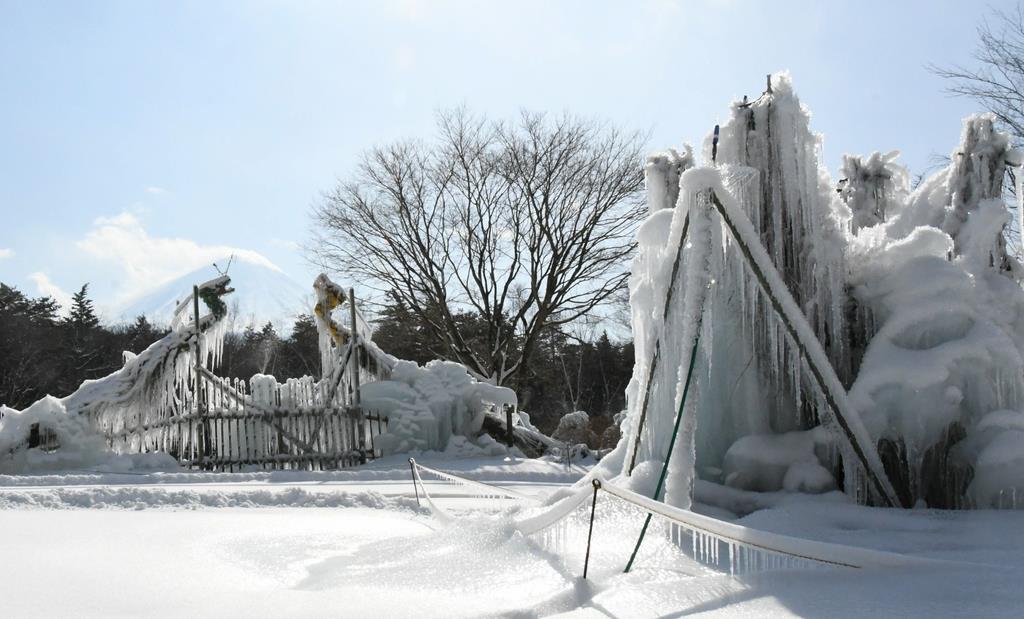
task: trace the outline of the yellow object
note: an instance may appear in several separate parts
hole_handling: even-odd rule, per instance
[[[332,339],[339,348],[347,343],[349,336],[348,331],[339,326],[331,317],[331,312],[345,302],[346,298],[344,292],[336,286],[332,285],[325,285],[322,289],[321,301],[316,304],[314,310],[317,315],[328,327],[329,333]]]

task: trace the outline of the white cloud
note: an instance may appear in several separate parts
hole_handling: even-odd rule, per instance
[[[61,306],[60,315],[66,315],[72,303],[72,295],[65,291],[49,279],[48,275],[42,272],[34,272],[28,276],[35,284],[39,294],[53,297]]]
[[[121,285],[114,303],[119,303],[144,294],[176,278],[234,254],[237,259],[282,271],[275,264],[258,252],[223,245],[201,245],[189,239],[153,237],[147,232],[139,218],[131,212],[123,212],[115,217],[102,217],[95,220],[92,228],[82,240],[76,241],[76,246],[92,258],[122,272]]]
[[[9,248],[0,248],[0,259],[3,259],[13,257],[15,254],[14,250]]]
[[[166,189],[158,186],[150,186],[145,188],[145,192],[151,194],[162,194],[166,192]]]
[[[290,251],[297,252],[302,250],[302,246],[298,242],[291,240],[275,238],[271,238],[270,243],[272,246],[281,248]]]

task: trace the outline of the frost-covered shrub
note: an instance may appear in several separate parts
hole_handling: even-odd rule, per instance
[[[604,431],[601,435],[598,447],[601,449],[612,449],[617,446],[622,436],[621,424],[625,421],[627,415],[627,411],[621,411],[613,416],[612,422]]]
[[[582,444],[589,445],[596,443],[597,439],[595,434],[591,430],[590,418],[588,413],[584,411],[575,411],[562,416],[556,429],[552,434],[552,438],[557,441],[574,445]]]

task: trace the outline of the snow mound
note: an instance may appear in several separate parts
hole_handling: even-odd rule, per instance
[[[108,449],[105,439],[93,430],[83,415],[69,415],[62,401],[51,396],[46,396],[21,412],[5,407],[0,418],[0,474],[15,474],[100,468],[114,472],[173,470],[178,467],[173,458],[165,454],[117,454]],[[38,444],[32,445],[34,435]]]
[[[442,451],[450,448],[466,455],[494,455],[505,448],[488,437],[475,438],[480,434],[486,411],[517,403],[513,390],[476,381],[462,364],[443,361],[432,361],[421,367],[410,361],[398,361],[391,372],[390,379],[369,383],[361,387],[361,404],[364,409],[388,417],[388,430],[375,439],[378,447],[386,454],[433,450]],[[478,449],[477,454],[468,454],[474,444]],[[455,444],[449,445],[454,437],[459,439]]]

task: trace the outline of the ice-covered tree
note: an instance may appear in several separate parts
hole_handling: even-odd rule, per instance
[[[591,428],[589,415],[584,411],[574,411],[565,415],[561,418],[557,427],[552,436],[553,439],[573,445],[582,444],[586,444],[593,445],[597,443],[597,438]]]

